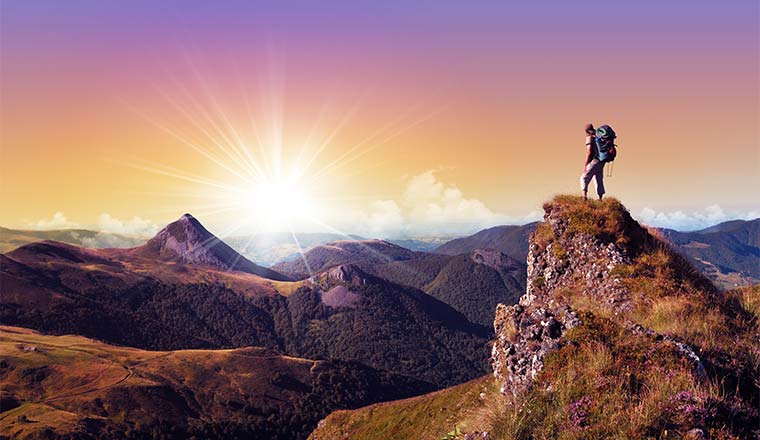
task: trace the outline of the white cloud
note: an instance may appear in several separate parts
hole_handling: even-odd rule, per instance
[[[454,185],[447,185],[437,179],[432,170],[411,178],[408,183],[402,199],[410,220],[419,222],[485,221],[499,216],[479,200],[465,197],[459,188]]]
[[[667,212],[657,211],[648,207],[643,208],[638,216],[640,220],[649,225],[658,227],[662,227],[684,231],[702,229],[728,220],[737,219],[751,220],[760,217],[760,209],[742,212],[726,212],[719,205],[715,204],[706,207],[700,210],[685,212],[681,210]]]
[[[100,232],[97,233],[97,234],[91,237],[85,237],[80,239],[82,246],[90,248],[124,248],[140,245],[144,240],[134,238]]]
[[[68,219],[63,212],[57,211],[51,218],[45,219],[41,219],[29,225],[34,229],[47,230],[57,229],[61,229],[74,228],[80,226],[75,222],[73,222]]]
[[[128,235],[151,236],[158,232],[159,227],[149,220],[136,216],[131,219],[124,220],[116,218],[107,213],[102,213],[98,218],[97,229],[104,232],[114,233]]]
[[[361,225],[362,233],[369,232],[376,233],[391,230],[399,230],[403,228],[404,218],[400,207],[394,200],[381,200],[372,202],[367,210],[355,211],[349,215],[348,219],[351,225]]]
[[[443,182],[437,178],[434,169],[409,178],[399,200],[381,200],[370,203],[367,208],[361,211],[354,211],[343,219],[346,227],[352,231],[360,234],[368,232],[381,233],[388,235],[431,232],[438,233],[470,233],[483,228],[500,224],[523,224],[542,218],[542,211],[533,211],[524,216],[512,217],[494,211],[479,199],[467,197],[455,184]]]

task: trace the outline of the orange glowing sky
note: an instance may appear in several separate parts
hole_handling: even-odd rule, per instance
[[[21,228],[80,226],[143,232],[190,212],[219,232],[250,228],[314,230],[329,228],[372,235],[418,231],[467,232],[485,225],[533,220],[542,202],[556,193],[576,193],[584,152],[582,126],[587,122],[608,123],[619,132],[620,155],[606,186],[638,216],[662,225],[687,228],[736,217],[760,216],[759,65],[758,2],[635,2],[631,4],[536,2],[533,6],[462,2],[335,3],[330,6],[295,2],[205,4],[189,2],[36,2],[2,1],[1,198],[0,225]],[[294,171],[304,175],[294,183],[304,209],[294,213],[282,199],[255,198],[262,181],[285,181]]]

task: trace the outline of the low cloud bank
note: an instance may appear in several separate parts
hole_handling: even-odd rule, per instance
[[[718,205],[711,205],[699,210],[688,211],[688,212],[680,210],[674,211],[657,211],[648,207],[643,208],[638,216],[639,220],[651,226],[673,229],[683,231],[699,230],[725,221],[738,219],[743,220],[749,220],[760,218],[760,209],[756,209],[742,212],[738,211],[726,211]]]

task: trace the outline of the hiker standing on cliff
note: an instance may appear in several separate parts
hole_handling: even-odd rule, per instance
[[[614,140],[616,136],[611,127],[604,125],[596,129],[590,123],[585,126],[586,138],[586,157],[580,180],[584,201],[587,197],[588,187],[593,177],[599,199],[601,201],[605,192],[603,179],[604,177],[604,163],[613,161],[616,155]]]

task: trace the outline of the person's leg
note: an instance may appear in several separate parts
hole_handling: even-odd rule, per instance
[[[596,168],[595,173],[595,180],[597,192],[600,201],[603,197],[605,193],[605,189],[603,180],[604,174],[604,162],[600,162]]]
[[[583,198],[585,200],[587,199],[587,195],[588,187],[594,174],[591,173],[593,162],[589,162],[580,177],[580,184],[582,192]]]

